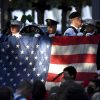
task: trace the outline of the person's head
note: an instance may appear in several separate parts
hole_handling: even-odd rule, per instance
[[[0,89],[0,100],[13,100],[13,92],[12,88],[11,88],[7,86],[1,86]]]
[[[59,91],[60,96],[58,97],[59,99],[57,100],[88,100],[87,97],[87,96],[83,87],[79,84],[72,81],[73,82],[68,81],[70,82],[66,82],[60,86],[60,91],[59,89],[60,93]]]
[[[80,28],[82,26],[82,22],[80,13],[78,12],[74,12],[70,14],[69,17],[71,24],[73,24],[75,27]]]
[[[88,94],[93,94],[95,92],[100,91],[100,80],[98,79],[93,79],[95,80],[90,80],[90,82],[89,82],[87,90]]]
[[[39,80],[35,80],[33,83],[33,85],[32,96],[33,100],[43,100],[45,98],[46,92],[45,84]]]
[[[95,30],[95,26],[92,24],[88,24],[86,27],[86,32],[89,33],[93,33]]]
[[[11,20],[10,30],[12,34],[15,34],[19,32],[20,30],[21,25],[20,21],[15,20]]]
[[[16,91],[16,93],[22,95],[22,96],[27,97],[31,95],[32,93],[32,83],[30,81],[26,80],[25,80],[21,82],[20,83],[17,88]]]
[[[75,68],[73,66],[69,66],[65,68],[64,68],[63,72],[64,74],[64,78],[65,80],[70,79],[75,80],[77,72]]]
[[[47,25],[47,29],[48,33],[50,33],[51,34],[56,32],[57,30],[57,26],[58,22],[54,20],[50,19],[46,19]]]

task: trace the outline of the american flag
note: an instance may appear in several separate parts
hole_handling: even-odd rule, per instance
[[[73,37],[75,36],[69,37],[53,37],[51,50],[50,63],[48,74],[47,82],[48,86],[48,87],[52,85],[57,85],[61,80],[63,76],[64,75],[62,75],[55,80],[55,82],[52,81],[58,74],[62,72],[64,68],[70,65],[74,66],[76,69],[78,73],[77,74],[76,81],[80,81],[81,82],[85,80],[89,80],[96,76],[97,67],[96,64],[96,58],[98,46],[98,42],[100,41],[100,35],[96,35],[98,36],[84,37],[86,36],[78,37]]]
[[[56,82],[52,82],[52,81],[58,74],[62,72],[64,68],[70,65],[74,65],[77,70],[78,74],[77,75],[77,79],[75,79],[80,81],[93,78],[96,74],[97,69],[96,62],[96,56],[98,47],[98,43],[100,40],[100,36],[82,37],[54,37],[50,39],[50,38],[44,36],[40,37],[31,37],[25,36],[18,38],[12,36],[10,37],[9,37],[7,41],[0,44],[0,85],[8,85],[14,88],[19,84],[19,82],[24,80],[25,79],[29,80],[33,82],[36,79],[38,79],[44,82],[46,81],[49,82],[53,83],[60,82],[62,77],[62,76],[57,79]]]
[[[49,38],[44,36],[45,37],[33,37],[25,36],[18,38],[17,38],[13,36],[9,36],[7,41],[0,43],[0,86],[5,85],[9,86],[15,89],[19,83],[20,82],[24,80],[30,80],[32,82],[37,79],[42,80],[40,81],[45,82],[47,77],[47,74],[49,66],[49,62],[51,46],[51,42]]]

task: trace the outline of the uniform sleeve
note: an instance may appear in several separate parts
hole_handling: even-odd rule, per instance
[[[64,36],[76,36],[76,34],[72,28],[68,28],[64,33]]]

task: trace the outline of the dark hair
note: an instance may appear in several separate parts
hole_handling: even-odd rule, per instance
[[[59,98],[59,100],[87,100],[87,96],[84,89],[80,84],[73,82],[69,82],[71,81],[67,82],[66,84],[66,82],[59,88],[61,88],[60,91],[61,89],[60,94],[61,94]]]
[[[62,71],[67,71],[69,74],[70,75],[72,76],[73,75],[74,80],[76,77],[77,72],[75,68],[73,66],[69,66],[63,69],[65,70]]]
[[[41,100],[45,98],[46,91],[45,84],[39,80],[35,80],[37,81],[34,81],[33,85],[32,96],[33,100]]]
[[[13,92],[12,88],[11,88],[7,86],[1,86],[0,89],[0,100],[14,100],[12,99],[13,97]]]
[[[32,88],[32,85],[30,81],[26,80],[25,80],[21,82],[20,82],[17,88],[17,89],[21,89],[25,88],[30,89]]]

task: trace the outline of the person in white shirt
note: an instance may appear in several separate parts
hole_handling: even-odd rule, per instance
[[[11,20],[10,31],[11,31],[11,35],[17,37],[17,38],[21,37],[21,36],[20,32],[19,34],[21,26],[21,22],[16,20]]]
[[[69,27],[68,27],[64,33],[64,36],[83,36],[83,33],[80,32],[80,28],[82,24],[81,17],[80,13],[78,12],[74,12],[69,15],[70,23],[71,23]]]

